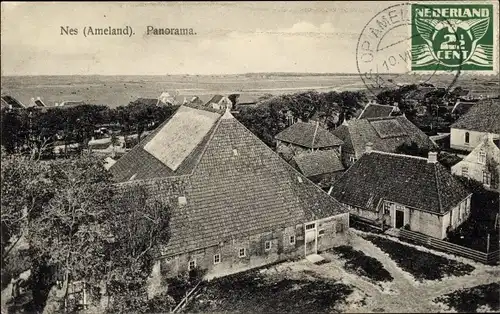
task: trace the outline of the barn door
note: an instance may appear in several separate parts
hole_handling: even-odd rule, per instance
[[[317,232],[316,223],[308,223],[310,224],[305,224],[305,255],[307,256],[313,254],[317,254]]]

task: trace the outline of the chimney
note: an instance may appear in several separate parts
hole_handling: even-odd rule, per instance
[[[437,152],[429,152],[428,154],[428,158],[427,162],[430,163],[437,163]]]
[[[38,95],[37,100],[41,100],[41,96],[40,98]]]
[[[370,154],[372,152],[373,144],[374,143],[369,142],[367,143],[366,144],[365,149],[365,153],[368,154]]]

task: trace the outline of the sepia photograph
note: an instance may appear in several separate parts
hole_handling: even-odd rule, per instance
[[[1,132],[1,314],[118,313],[500,313],[500,99],[499,2],[494,0],[443,1],[274,1],[82,2],[2,1],[1,6]]]

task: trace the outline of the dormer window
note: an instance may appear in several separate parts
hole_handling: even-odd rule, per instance
[[[233,154],[234,156],[238,156],[238,152],[237,149],[233,149]]]
[[[303,181],[303,179],[299,176],[297,176],[297,179],[299,183],[302,183]]]

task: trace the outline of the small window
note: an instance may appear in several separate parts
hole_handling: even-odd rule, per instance
[[[241,258],[246,256],[246,249],[244,248],[240,248],[239,251],[239,257]]]
[[[178,197],[178,202],[179,206],[185,206],[187,204],[187,200],[185,196],[182,196]]]
[[[468,177],[468,167],[464,166],[463,168],[462,166],[462,176]]]
[[[343,232],[344,231],[344,227],[343,223],[339,221],[339,222],[336,223],[336,232],[339,233]]]
[[[271,249],[271,241],[265,241],[265,250],[267,251]]]
[[[490,187],[496,189],[498,188],[498,180],[496,176],[494,174],[492,177],[491,175],[491,180]]]
[[[486,162],[486,153],[484,151],[480,151],[478,155],[478,162],[482,164],[485,164]]]
[[[220,263],[221,259],[220,261],[220,254],[215,254],[214,257],[214,264],[216,264]]]
[[[308,224],[305,226],[305,230],[307,230],[314,229],[315,227],[315,223],[310,223],[312,224]]]
[[[326,230],[321,229],[323,230],[319,230],[318,235],[320,237],[324,235],[325,231]]]
[[[487,171],[483,171],[483,184],[488,185],[488,187],[491,183],[491,173]]]
[[[293,235],[289,237],[289,243],[291,244],[295,244],[295,236]]]
[[[384,214],[386,215],[390,215],[390,210],[392,205],[393,204],[389,202],[385,202],[383,207],[384,209]]]
[[[195,269],[196,267],[196,260],[192,260],[190,261],[189,262],[188,269],[191,270]]]
[[[470,141],[470,136],[469,132],[466,132],[465,135],[465,144],[468,145]]]

